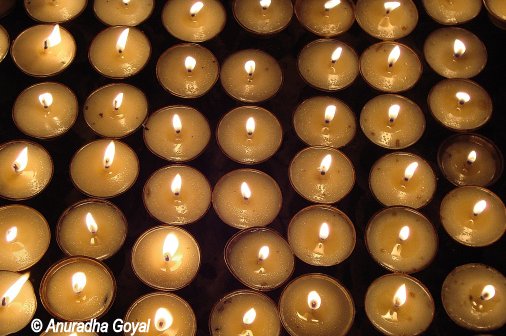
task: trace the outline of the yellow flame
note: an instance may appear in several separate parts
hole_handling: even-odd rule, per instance
[[[307,300],[309,308],[315,310],[320,308],[321,304],[321,298],[317,291],[310,291],[308,295]]]
[[[252,194],[251,190],[246,182],[242,182],[241,187],[241,193],[244,199],[249,200],[247,199],[251,198]]]
[[[123,4],[128,5],[130,2],[130,0],[122,0]]]
[[[38,96],[40,104],[45,108],[47,108],[51,106],[53,102],[53,97],[51,93],[46,92]]]
[[[325,240],[329,237],[330,231],[329,225],[325,222],[321,224],[319,232],[319,237],[321,241]]]
[[[473,210],[473,214],[476,216],[480,215],[486,208],[487,206],[487,202],[484,200],[480,200],[474,205]]]
[[[341,1],[339,0],[328,0],[330,1],[326,1],[324,5],[325,10],[329,10],[332,9],[341,3]]]
[[[338,62],[336,61],[339,60],[342,54],[343,48],[341,47],[337,47],[333,52],[331,56],[331,59],[332,63]]]
[[[172,326],[173,322],[173,317],[171,313],[165,308],[160,308],[156,311],[154,320],[155,324],[155,327],[157,331],[163,332],[170,328]]]
[[[165,238],[162,250],[163,256],[165,261],[169,261],[173,258],[176,253],[179,246],[179,241],[177,237],[174,233],[169,233]]]
[[[481,299],[486,301],[492,299],[495,295],[496,294],[495,287],[492,285],[486,285],[483,289],[481,295]]]
[[[16,173],[20,173],[26,169],[28,162],[28,147],[24,147],[20,152],[16,158],[13,164],[14,169]]]
[[[93,216],[90,212],[88,212],[85,219],[87,227],[90,233],[95,234],[98,230],[98,226]]]
[[[401,51],[399,46],[397,44],[391,51],[388,57],[388,63],[389,67],[392,67],[398,60],[400,56]]]
[[[109,145],[106,148],[103,159],[103,163],[105,168],[110,168],[114,160],[115,154],[115,145],[114,141],[110,141]]]
[[[172,120],[173,127],[176,133],[180,133],[182,129],[182,122],[178,114],[174,114]]]
[[[190,10],[190,14],[191,16],[195,16],[201,11],[204,6],[204,3],[200,1],[196,1],[191,7]]]
[[[13,302],[17,296],[20,292],[23,286],[27,281],[29,278],[29,273],[25,273],[16,280],[12,286],[8,288],[8,289],[3,295],[1,301],[1,306],[6,306]]]
[[[247,120],[246,124],[246,128],[247,134],[251,136],[255,131],[256,125],[255,121],[253,117],[249,117]]]
[[[398,115],[400,111],[400,105],[396,104],[394,104],[390,106],[388,112],[389,121],[392,122],[394,122],[398,116]]]
[[[392,1],[394,2],[385,2],[384,5],[385,10],[387,14],[388,14],[397,8],[400,7],[401,3],[397,1]]]
[[[460,40],[459,39],[455,39],[453,48],[454,50],[454,55],[457,57],[459,57],[463,55],[466,51],[466,47],[464,43]]]
[[[253,76],[253,75],[255,71],[256,65],[255,61],[251,60],[247,60],[249,61],[245,62],[244,68],[246,72],[249,76]]]
[[[418,162],[413,162],[407,166],[405,170],[404,177],[404,178],[406,181],[410,180],[413,176],[415,172],[418,167]]]
[[[191,56],[187,56],[185,59],[185,67],[188,72],[192,72],[195,68],[196,64],[196,60],[195,58]]]
[[[322,175],[323,175],[329,171],[332,161],[332,156],[331,154],[327,154],[322,160],[319,168],[318,168]]]
[[[409,238],[410,234],[410,230],[409,226],[403,226],[400,231],[399,234],[399,238],[401,241],[405,241]]]
[[[399,307],[405,304],[407,298],[407,294],[406,285],[404,284],[402,284],[397,290],[394,295],[393,302],[395,307]]]
[[[45,41],[44,43],[44,47],[45,49],[53,47],[57,45],[61,42],[61,39],[60,28],[58,24],[56,24],[53,29],[51,33]]]
[[[271,4],[271,0],[260,0],[260,6],[265,10],[269,8]]]
[[[258,255],[258,259],[262,261],[267,259],[269,255],[270,251],[269,247],[265,245],[259,249]]]
[[[6,242],[9,243],[13,242],[17,237],[18,230],[16,226],[14,226],[10,228],[6,231]]]
[[[457,92],[456,95],[456,97],[459,103],[462,105],[465,103],[469,102],[471,98],[469,94],[465,92]]]
[[[477,154],[476,151],[473,150],[468,154],[467,161],[470,165],[471,164],[475,162],[477,158]]]
[[[334,105],[328,105],[325,110],[325,123],[329,123],[334,119],[337,107]]]
[[[116,50],[120,53],[122,53],[125,49],[128,38],[130,28],[127,28],[123,30],[119,36],[116,45]]]
[[[122,93],[118,93],[118,95],[114,98],[113,103],[113,107],[115,110],[119,110],[123,102],[124,94],[124,93],[120,92]]]
[[[176,195],[176,196],[180,194],[182,187],[182,178],[180,174],[178,172],[173,179],[171,185],[171,189],[172,193]]]
[[[251,308],[244,314],[243,319],[243,323],[246,325],[251,325],[254,321],[256,317],[256,310],[253,308]]]
[[[81,293],[86,285],[87,281],[86,275],[82,272],[77,272],[73,274],[72,279],[72,286],[74,293],[78,294]]]

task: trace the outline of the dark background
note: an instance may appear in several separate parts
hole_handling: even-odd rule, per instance
[[[280,119],[284,133],[283,145],[272,159],[253,167],[269,173],[279,184],[284,197],[282,210],[270,227],[285,235],[290,220],[296,212],[310,204],[297,194],[290,185],[287,172],[290,160],[305,146],[297,137],[292,126],[292,114],[297,105],[307,98],[325,94],[307,86],[298,74],[296,64],[297,55],[304,46],[317,38],[302,27],[294,16],[287,29],[269,38],[257,37],[245,31],[234,21],[230,3],[226,0],[227,22],[222,34],[202,44],[213,52],[221,63],[225,57],[236,51],[249,48],[259,48],[274,56],[280,63],[284,76],[283,87],[274,98],[259,105],[271,111]],[[431,163],[438,177],[438,190],[432,202],[421,211],[432,220],[439,234],[439,250],[436,258],[428,268],[414,275],[430,289],[436,304],[435,318],[426,335],[469,335],[474,334],[456,326],[447,316],[441,304],[440,292],[443,279],[456,266],[472,262],[483,262],[506,274],[506,237],[486,248],[472,248],[459,245],[448,236],[439,222],[438,213],[441,200],[453,187],[441,174],[436,161],[437,150],[442,141],[452,134],[437,123],[430,114],[426,102],[428,92],[441,78],[424,62],[424,71],[420,81],[414,88],[403,94],[420,105],[426,116],[427,128],[420,141],[406,150],[422,156]],[[352,159],[358,178],[352,192],[335,206],[344,211],[354,223],[357,233],[357,244],[351,257],[339,265],[327,268],[308,266],[297,259],[294,277],[311,272],[322,272],[335,277],[351,291],[356,307],[356,317],[349,335],[378,335],[366,316],[363,305],[365,292],[372,281],[387,272],[373,261],[364,246],[364,229],[370,217],[381,208],[368,189],[368,175],[373,162],[389,151],[372,144],[358,129],[354,140],[341,150]],[[81,109],[88,95],[99,87],[115,81],[103,77],[93,70],[87,58],[88,48],[94,36],[106,27],[94,15],[91,0],[83,14],[63,26],[73,34],[78,46],[75,61],[62,74],[44,80],[27,76],[18,69],[9,55],[0,64],[0,143],[15,139],[28,139],[15,127],[11,115],[12,106],[19,93],[30,85],[48,80],[60,82],[68,86],[76,93]],[[158,224],[145,210],[141,197],[142,187],[151,173],[169,163],[150,153],[143,143],[142,130],[138,131],[124,139],[137,153],[141,162],[140,176],[130,191],[111,200],[124,211],[129,223],[128,237],[122,249],[106,263],[114,272],[118,288],[116,301],[102,321],[110,321],[123,317],[129,307],[138,297],[153,291],[136,278],[130,265],[130,253],[133,243],[144,231]],[[195,236],[201,248],[202,262],[198,276],[189,286],[176,292],[193,306],[198,322],[198,335],[208,335],[208,317],[213,305],[227,293],[243,287],[228,271],[223,260],[223,249],[227,241],[236,231],[219,220],[211,208],[206,216],[198,222],[184,227]],[[56,244],[54,231],[58,218],[67,207],[86,197],[73,187],[69,177],[68,167],[72,156],[79,148],[98,137],[86,126],[81,112],[78,120],[70,131],[58,139],[45,141],[34,139],[49,151],[54,161],[54,176],[48,188],[33,199],[21,202],[38,210],[46,217],[54,233],[48,252],[31,270],[31,281],[37,290],[45,270],[64,256]],[[150,113],[171,104],[185,104],[199,109],[209,120],[213,133],[221,116],[233,108],[242,105],[226,95],[219,82],[202,98],[187,100],[175,97],[164,91],[154,75],[157,58],[169,47],[180,42],[166,31],[161,22],[161,11],[165,1],[158,0],[152,17],[139,26],[152,42],[152,57],[142,73],[123,81],[141,88],[148,97]],[[475,33],[486,45],[489,56],[485,70],[474,79],[491,94],[494,104],[494,113],[487,125],[477,132],[493,140],[503,151],[506,144],[506,95],[506,65],[504,48],[506,33],[492,24],[484,7],[479,16],[463,27]],[[213,137],[209,146],[202,155],[188,164],[203,172],[213,186],[226,172],[243,167],[227,158],[220,150]],[[370,99],[380,93],[368,87],[360,77],[353,85],[332,95],[348,104],[358,117],[362,107]],[[416,1],[420,17],[416,30],[400,41],[413,48],[423,58],[422,50],[425,37],[440,26],[425,13],[420,1]],[[36,24],[25,12],[21,0],[14,10],[0,21],[13,39],[26,28]],[[359,53],[378,40],[366,35],[355,22],[352,29],[337,38],[352,46]],[[502,177],[490,188],[504,200],[506,195],[506,178]],[[46,322],[50,317],[39,302],[36,316]],[[267,293],[277,302],[283,288]],[[32,335],[28,326],[19,335]],[[494,335],[506,335],[504,327]],[[12,202],[0,200],[1,206]]]

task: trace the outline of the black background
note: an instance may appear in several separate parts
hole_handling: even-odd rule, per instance
[[[297,55],[304,46],[317,38],[302,27],[294,16],[287,29],[269,38],[257,37],[245,31],[234,21],[230,3],[226,0],[227,22],[222,34],[202,44],[211,50],[220,62],[235,51],[250,48],[260,48],[279,60],[284,76],[284,83],[279,93],[272,99],[259,105],[271,111],[280,119],[284,133],[283,145],[272,159],[253,167],[269,173],[279,184],[283,193],[283,207],[278,217],[270,226],[286,236],[287,227],[294,214],[310,204],[297,194],[290,185],[287,172],[290,160],[305,146],[297,137],[292,126],[292,114],[297,105],[307,98],[325,94],[307,86],[298,74],[296,64]],[[427,120],[426,131],[420,141],[406,150],[422,156],[431,163],[438,177],[437,193],[431,203],[421,210],[436,226],[439,236],[439,250],[436,258],[428,268],[414,275],[430,289],[436,304],[435,318],[426,335],[469,335],[474,334],[458,327],[448,318],[442,306],[440,296],[441,284],[448,273],[456,266],[471,262],[483,262],[506,274],[506,237],[486,248],[472,248],[459,245],[446,234],[437,217],[441,198],[454,187],[442,176],[436,162],[437,150],[442,141],[452,134],[437,123],[430,114],[426,102],[428,92],[441,78],[424,62],[424,73],[414,88],[403,94],[420,105]],[[339,265],[327,268],[308,266],[297,259],[294,277],[311,272],[322,272],[335,277],[349,289],[354,299],[357,312],[350,335],[378,335],[368,320],[363,309],[364,296],[368,286],[374,279],[388,272],[374,262],[364,246],[364,230],[368,220],[381,207],[373,198],[368,187],[368,174],[373,163],[388,151],[369,142],[358,127],[355,139],[341,150],[351,158],[356,170],[357,180],[352,192],[335,206],[344,211],[354,223],[357,233],[357,244],[351,257]],[[79,17],[62,25],[72,33],[78,45],[76,59],[62,74],[46,79],[30,78],[17,68],[9,55],[0,65],[0,144],[9,140],[29,138],[15,128],[11,115],[12,106],[19,93],[30,85],[48,80],[60,82],[68,86],[76,93],[81,109],[88,95],[99,87],[115,81],[103,77],[93,70],[87,56],[89,46],[94,36],[106,27],[94,15],[91,0],[86,9]],[[141,199],[142,188],[150,174],[169,163],[150,153],[143,143],[142,130],[138,131],[124,139],[140,157],[141,168],[138,180],[129,191],[111,200],[124,211],[129,223],[127,240],[122,249],[106,263],[114,272],[118,288],[117,298],[108,314],[100,320],[109,321],[123,317],[130,305],[140,296],[153,291],[137,279],[130,266],[130,250],[136,239],[149,228],[158,224],[145,210]],[[194,308],[198,324],[198,335],[208,335],[208,318],[212,305],[229,292],[243,287],[229,272],[223,262],[223,249],[227,241],[236,231],[219,220],[212,208],[206,216],[198,222],[184,227],[195,236],[201,248],[202,262],[198,277],[187,287],[176,292]],[[80,147],[98,137],[86,126],[81,111],[77,121],[70,131],[58,139],[45,141],[34,139],[49,151],[54,161],[54,176],[49,186],[35,198],[21,203],[34,207],[46,217],[52,229],[53,237],[48,251],[39,263],[32,267],[30,279],[36,290],[45,271],[64,256],[56,244],[54,231],[58,218],[67,207],[85,197],[71,184],[68,168],[72,156]],[[150,113],[171,104],[184,104],[197,108],[208,118],[213,133],[221,116],[233,108],[242,105],[226,95],[219,82],[204,97],[188,100],[175,97],[164,91],[154,75],[157,58],[168,48],[180,42],[167,32],[160,21],[164,1],[158,0],[151,18],[139,26],[152,42],[152,56],[142,73],[123,81],[141,88],[148,97]],[[491,138],[503,151],[506,144],[505,85],[506,67],[504,48],[506,33],[492,24],[484,7],[479,16],[463,27],[475,33],[486,45],[489,58],[485,70],[474,79],[491,94],[494,104],[494,113],[489,123],[477,132]],[[210,144],[203,154],[188,164],[203,172],[213,186],[225,173],[243,166],[229,160],[220,150],[213,136]],[[332,94],[349,105],[358,117],[363,104],[380,93],[370,88],[359,77],[349,88]],[[423,58],[423,43],[427,35],[441,26],[425,14],[421,1],[416,1],[420,17],[416,30],[401,41],[411,47]],[[26,28],[36,24],[25,12],[21,0],[14,10],[0,21],[13,39]],[[366,35],[355,22],[350,31],[337,37],[354,48],[358,54],[378,40]],[[506,178],[502,177],[490,188],[504,200],[506,195]],[[46,322],[50,317],[39,302],[36,316]],[[276,302],[282,288],[268,293]],[[501,328],[494,335],[506,335],[506,328]],[[32,335],[28,326],[19,335]],[[0,200],[1,205],[12,203]]]

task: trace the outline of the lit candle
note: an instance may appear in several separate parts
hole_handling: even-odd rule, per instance
[[[487,51],[485,46],[479,38],[470,31],[460,28],[450,27],[452,28],[441,28],[432,32],[425,41],[424,46],[424,53],[426,61],[433,70],[440,75],[447,78],[470,78],[475,76],[483,70],[487,61]]]
[[[493,184],[501,176],[503,168],[503,159],[500,151],[493,142],[479,135],[471,134],[464,134],[462,135],[455,135],[449,138],[442,143],[438,151],[438,163],[443,173],[448,180],[455,185],[468,185],[487,186]]]
[[[53,76],[65,70],[72,62],[75,56],[76,50],[76,44],[72,35],[66,30],[58,25],[37,25],[24,30],[14,41],[12,45],[11,54],[15,63],[21,70],[29,75],[37,77]]]
[[[406,46],[395,42],[381,42],[371,46],[364,51],[360,58],[360,71],[365,81],[374,88],[381,91],[394,93],[408,90],[414,86],[418,81],[422,72],[422,65],[419,58],[413,50]]]
[[[223,176],[217,183],[214,188],[212,196],[212,204],[217,214],[223,222],[235,228],[242,229],[258,226],[265,226],[270,224],[277,216],[281,208],[282,202],[282,196],[280,188],[274,179],[268,175],[260,171],[251,169],[238,169],[230,172]]]
[[[357,22],[365,32],[374,37],[384,40],[393,40],[401,38],[410,34],[416,26],[418,21],[418,12],[414,3],[410,0],[386,1],[364,0],[357,0],[355,11]]]
[[[197,327],[195,315],[190,305],[185,300],[174,294],[170,293],[155,292],[143,296],[137,299],[131,306],[126,314],[124,321],[132,323],[149,323],[150,327],[148,331],[140,333],[145,336],[166,335],[174,336],[183,335],[194,336],[197,331]]]
[[[434,302],[430,293],[421,282],[410,276],[397,273],[382,276],[374,281],[369,287],[366,293],[365,300],[365,311],[368,318],[374,326],[385,335],[418,335],[423,333],[429,326],[433,320],[434,312]]]
[[[148,112],[148,104],[147,99],[143,92],[137,88],[128,84],[118,83],[105,85],[94,91],[87,99],[84,105],[84,117],[86,122],[94,132],[102,136],[109,138],[118,138],[127,136],[136,131],[146,119]]]
[[[97,17],[104,23],[111,26],[136,26],[143,22],[152,14],[154,7],[154,0],[94,0],[93,9]]]
[[[498,329],[506,323],[506,285],[506,277],[498,271],[491,267],[481,264],[466,264],[457,267],[448,275],[443,283],[441,296],[444,308],[449,317],[457,324],[462,327],[472,330],[482,332]]]
[[[310,43],[303,48],[298,57],[298,69],[303,79],[312,86],[325,91],[334,91],[343,89],[351,85],[359,74],[358,57],[353,49],[346,44],[337,40],[323,39],[319,39]]]
[[[169,0],[163,9],[162,16],[162,21],[164,26],[171,35],[181,40],[189,42],[203,42],[212,39],[221,32],[225,25],[226,17],[226,13],[224,8],[220,1],[214,0],[191,1],[183,0]]]
[[[381,157],[373,166],[370,173],[369,182],[371,191],[378,201],[386,206],[396,206],[394,205],[408,206],[416,209],[424,206],[431,201],[437,186],[435,174],[430,166],[425,160],[420,157],[410,153],[400,152],[394,152]]]
[[[233,5],[233,14],[238,23],[246,30],[256,34],[265,35],[277,33],[283,30],[290,23],[293,13],[293,8],[291,0],[236,0]]]
[[[436,22],[446,25],[452,25],[461,24],[469,21],[476,17],[480,13],[482,5],[482,0],[455,0],[451,1],[443,0],[423,0],[423,4],[426,11]]]
[[[364,134],[374,143],[379,146],[390,149],[400,149],[408,147],[417,142],[421,137],[425,130],[425,118],[423,112],[417,104],[407,98],[397,95],[389,94],[385,94],[374,97],[365,104],[360,115],[360,125]]]
[[[184,98],[197,98],[207,93],[214,85],[218,79],[219,71],[219,67],[218,62],[213,53],[201,45],[185,43],[187,44],[178,44],[167,49],[160,57],[157,62],[156,71],[157,77],[162,86],[171,93],[176,96]]]
[[[45,0],[24,0],[24,6],[27,12],[34,20],[49,23],[64,22],[72,20],[81,13],[86,8],[87,0],[53,0],[49,1]]]
[[[12,112],[13,121],[22,132],[33,137],[43,139],[51,138],[59,136],[67,132],[74,124],[77,118],[78,112],[78,103],[75,94],[66,86],[62,84],[50,82],[46,82],[33,85],[23,91],[17,98],[14,104]]]
[[[35,314],[37,306],[37,301],[33,287],[29,280],[29,272],[22,275],[17,273],[6,271],[0,271],[0,335],[7,335],[15,333],[19,331],[29,324]]]
[[[8,14],[14,6],[16,4],[17,0],[4,0],[0,2],[0,18]]]
[[[23,205],[7,205],[0,208],[0,248],[3,252],[0,256],[0,270],[19,271],[27,269],[34,265],[43,257],[49,246],[51,237],[51,233],[47,222],[43,215],[34,209]]]
[[[108,198],[116,196],[128,190],[134,183],[137,178],[139,170],[139,164],[138,159],[134,151],[127,145],[118,141],[103,140],[95,140],[81,148],[73,157],[70,166],[70,176],[75,186],[84,193],[91,196]]]
[[[506,229],[506,212],[505,207],[501,199],[496,195],[487,189],[475,186],[467,186],[454,189],[444,197],[441,203],[440,212],[441,223],[449,235],[459,243],[470,246],[486,246],[495,242],[501,238]]]
[[[351,0],[316,0],[310,1],[300,0],[296,0],[295,7],[295,13],[300,23],[309,31],[319,36],[326,37],[333,37],[343,33],[350,29],[355,21],[354,4]]]
[[[196,277],[200,264],[200,250],[197,242],[189,233],[177,227],[169,226],[157,226],[147,231],[139,237],[132,249],[132,268],[139,279],[147,285],[153,288],[161,290],[176,290],[186,286]]]
[[[161,168],[153,173],[144,186],[143,195],[143,200],[147,210],[153,217],[166,224],[182,225],[192,223],[197,221],[205,215],[211,203],[211,187],[205,176],[197,170],[189,166],[174,165]]]
[[[10,41],[9,35],[8,33],[3,26],[0,25],[0,61],[1,63],[9,51]]]
[[[428,105],[433,116],[444,126],[455,131],[467,131],[476,129],[484,125],[490,119],[493,109],[493,104],[491,98],[487,92],[475,82],[465,79],[445,79],[436,84],[431,90],[428,97]]]
[[[151,51],[151,46],[149,40],[143,32],[134,27],[128,27],[117,26],[107,28],[96,35],[91,44],[89,50],[89,60],[93,67],[101,74],[106,77],[115,78],[123,78],[132,76],[140,72],[144,67],[148,61]]]
[[[371,218],[366,229],[366,245],[370,254],[381,265],[389,270],[396,272],[411,273],[417,272],[428,266],[432,261],[436,255],[438,246],[438,237],[433,225],[424,215],[412,209],[405,207],[392,207],[382,210]]]
[[[66,258],[54,264],[45,273],[40,286],[40,295],[41,301],[46,311],[56,318],[68,321],[87,321],[91,319],[98,319],[106,313],[114,302],[116,291],[116,285],[114,277],[112,273],[106,265],[94,259],[80,256]]]
[[[292,218],[288,227],[288,241],[296,256],[303,261],[311,265],[320,266],[332,266],[340,263],[350,256],[355,246],[356,238],[356,234],[353,224],[347,215],[341,211],[333,207],[322,205],[313,205],[301,210]]]
[[[327,335],[340,336],[346,335],[353,322],[355,311],[353,300],[348,290],[333,278],[329,276],[321,274],[306,274],[291,281],[286,287],[282,293],[279,302],[280,317],[283,325],[290,335],[295,336],[323,336]]]
[[[282,128],[280,123],[276,117],[270,112],[264,108],[252,106],[243,106],[234,109],[227,113],[221,120],[218,125],[216,133],[218,144],[222,150],[228,157],[237,162],[245,164],[254,164],[262,162],[273,156],[282,144]]]
[[[292,161],[289,168],[289,176],[291,184],[299,195],[312,202],[329,204],[337,202],[347,195],[351,190],[355,182],[355,171],[352,163],[343,153],[336,149],[325,147],[308,147],[299,152]]]
[[[211,135],[211,131],[208,123],[205,117],[198,111],[191,107],[185,106],[167,106],[151,114],[145,124],[143,135],[145,143],[148,149],[156,155],[168,161],[182,162],[191,160],[201,154],[204,150],[209,142]]]
[[[262,291],[271,290],[279,287],[286,282],[293,272],[294,268],[294,257],[291,249],[287,241],[275,231],[267,228],[251,228],[239,232],[229,239],[225,248],[225,261],[228,268],[233,275],[243,284],[253,289]]]
[[[17,140],[0,145],[0,197],[15,200],[22,200],[34,197],[44,190],[51,180],[53,173],[53,165],[51,157],[45,148],[35,143],[24,140]]]
[[[215,336],[238,335],[247,336],[268,336],[279,335],[281,331],[281,327],[276,306],[272,299],[261,293],[248,290],[240,290],[228,294],[224,297],[214,306],[210,318],[209,323],[210,335]]]
[[[279,89],[282,83],[282,72],[278,63],[275,58],[262,51],[250,49],[240,51],[233,54],[226,59],[222,65],[220,76],[221,83],[226,92],[231,96],[236,99],[243,102],[254,103],[266,100],[275,95]]]
[[[101,260],[109,258],[119,250],[125,241],[127,232],[127,221],[120,209],[108,201],[88,199],[72,205],[66,209],[59,219],[56,231],[56,236],[58,244],[64,253],[71,256],[78,255],[83,255]]]

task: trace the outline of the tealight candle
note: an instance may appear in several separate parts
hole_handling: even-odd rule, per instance
[[[417,104],[407,98],[397,95],[389,94],[385,94],[374,97],[365,104],[360,115],[360,125],[364,134],[374,143],[379,146],[390,149],[402,149],[410,146],[418,141],[425,131],[425,118],[423,112]]]
[[[34,85],[24,90],[17,98],[14,104],[12,112],[13,121],[20,130],[27,135],[37,138],[44,139],[57,137],[67,132],[74,124],[77,118],[78,112],[78,103],[75,94],[66,86],[60,83],[46,82]]]
[[[374,326],[385,335],[418,335],[423,333],[429,326],[433,319],[435,309],[434,302],[430,293],[421,282],[410,276],[396,273],[384,275],[374,281],[367,290],[365,298],[365,307],[366,315]]]
[[[214,306],[210,318],[209,323],[210,335],[215,336],[240,335],[269,336],[278,336],[282,330],[278,316],[278,311],[273,301],[268,296],[254,291],[246,290],[239,290],[226,295]]]
[[[147,285],[153,288],[163,290],[176,290],[184,287],[190,283],[196,276],[200,265],[200,250],[198,245],[194,238],[184,230],[177,227],[169,226],[158,226],[147,231],[139,237],[132,249],[132,268],[139,279]]]
[[[358,57],[353,49],[346,44],[337,40],[319,39],[310,43],[303,48],[298,57],[298,69],[303,79],[310,85],[322,90],[329,91],[334,91],[343,89],[351,85],[359,74]]]
[[[9,35],[8,33],[3,26],[0,25],[0,61],[1,63],[9,51],[10,41]]]
[[[443,305],[446,312],[453,321],[460,326],[469,329],[482,332],[497,329],[503,326],[506,322],[506,284],[506,278],[498,271],[488,266],[481,264],[467,264],[455,268],[447,277],[443,284],[441,296]]]
[[[191,44],[187,43],[173,46],[165,51],[160,57],[157,63],[156,70],[157,77],[162,86],[171,93],[176,96],[184,98],[197,98],[207,93],[214,85],[218,79],[219,69],[218,62],[212,52],[205,48],[197,44]]]
[[[223,222],[235,228],[242,229],[258,226],[265,226],[270,224],[277,216],[281,208],[282,202],[282,196],[280,188],[274,179],[268,175],[260,171],[251,169],[239,169],[228,173],[221,178],[215,186],[212,195],[212,204],[217,214]]]
[[[174,294],[170,293],[155,292],[143,296],[137,299],[130,307],[124,319],[125,322],[136,323],[149,323],[150,327],[148,331],[140,333],[145,336],[172,335],[176,336],[181,335],[195,336],[197,328],[195,315],[190,305],[185,300]]]
[[[382,157],[374,163],[370,173],[369,182],[371,191],[378,201],[386,206],[392,206],[396,205],[407,206],[414,208],[421,208],[431,201],[437,187],[436,177],[431,167],[425,160],[420,157],[410,153],[400,152],[393,152]]]
[[[226,245],[224,254],[226,264],[231,273],[243,284],[253,289],[265,291],[274,289],[279,287],[286,282],[293,272],[294,268],[294,257],[291,248],[284,238],[275,231],[267,228],[251,228],[239,232],[229,239]]]
[[[127,232],[127,221],[121,210],[112,203],[103,200],[93,199],[84,200],[72,205],[66,209],[59,219],[56,231],[56,236],[58,244],[64,253],[71,256],[80,255],[91,257],[101,260],[109,258],[119,250],[125,241]]]
[[[490,119],[493,109],[493,104],[491,98],[487,92],[475,82],[465,79],[445,79],[436,84],[431,90],[428,97],[428,104],[432,114],[442,125],[455,131],[466,131],[473,130],[482,126]]]
[[[93,9],[97,17],[104,23],[111,26],[136,26],[143,22],[152,14],[154,7],[154,0],[94,0]]]
[[[17,273],[6,271],[0,271],[0,291],[1,295],[0,318],[0,335],[7,335],[15,333],[19,331],[29,324],[35,314],[37,306],[37,301],[32,284],[28,281],[29,277],[29,272],[22,275]]]
[[[300,0],[296,0],[295,7],[295,13],[300,23],[309,31],[319,36],[326,37],[332,37],[343,33],[350,29],[355,20],[354,3],[349,0],[316,0],[310,1]]]
[[[237,162],[245,164],[254,164],[265,161],[274,155],[281,145],[282,139],[282,128],[280,123],[276,117],[270,112],[264,108],[252,106],[243,106],[234,109],[229,112],[223,117],[219,123],[216,133],[218,144],[222,150],[228,157]]]
[[[487,186],[493,184],[501,176],[503,168],[503,159],[500,150],[489,140],[479,135],[473,134],[464,134],[450,137],[441,144],[438,153],[438,164],[446,178],[455,185],[468,185]]]
[[[486,246],[495,242],[501,238],[506,229],[506,209],[501,199],[489,190],[480,187],[472,186],[458,187],[445,196],[441,203],[440,214],[441,223],[449,235],[459,243],[470,246]]]
[[[35,143],[24,140],[16,140],[0,145],[0,197],[15,200],[22,200],[34,197],[44,190],[51,180],[53,173],[53,165],[51,157],[45,148]]]
[[[64,22],[72,20],[77,16],[85,9],[88,0],[54,0],[50,1],[44,0],[24,0],[24,6],[27,12],[34,20],[49,23]]]
[[[94,132],[102,136],[110,138],[117,138],[124,137],[132,133],[138,129],[146,119],[148,112],[148,104],[147,99],[143,92],[137,88],[128,84],[116,83],[104,86],[91,93],[84,105],[84,117],[86,122]]]
[[[43,257],[49,246],[51,237],[51,233],[47,222],[43,215],[34,209],[23,205],[7,205],[0,208],[0,248],[3,252],[0,256],[0,270],[19,271],[27,269],[34,265]]]
[[[162,14],[162,21],[164,26],[171,35],[181,40],[189,42],[203,42],[212,39],[221,32],[225,25],[226,17],[226,13],[224,8],[220,1],[214,0],[191,1],[181,0],[169,0],[163,9]]]
[[[372,217],[368,224],[366,231],[366,245],[370,254],[378,263],[389,270],[396,272],[411,273],[420,271],[429,265],[436,255],[438,244],[438,238],[434,227],[428,219],[420,213],[412,209],[405,207],[391,207],[383,210]]]
[[[384,40],[393,40],[401,38],[410,34],[416,26],[418,21],[418,12],[414,3],[410,0],[387,1],[365,0],[357,0],[355,11],[357,22],[365,32],[374,37]]]
[[[116,291],[116,285],[114,277],[112,273],[106,265],[94,259],[82,256],[65,258],[56,263],[47,270],[41,282],[39,293],[43,306],[52,316],[65,321],[87,321],[91,319],[98,319],[106,313],[114,302]]]
[[[290,23],[293,13],[293,8],[291,0],[258,0],[254,1],[248,0],[236,0],[233,5],[233,14],[238,23],[245,29],[255,34],[266,35],[276,33],[282,31]]]
[[[355,311],[353,300],[347,289],[334,279],[326,275],[320,274],[306,274],[291,281],[286,287],[282,293],[279,302],[280,317],[283,325],[290,335],[295,336],[341,336],[346,335],[352,324],[354,319]]]
[[[481,10],[482,0],[458,0],[454,1],[436,0],[423,0],[423,5],[427,13],[437,22],[446,25],[452,25],[461,24],[471,20],[477,16]]]
[[[496,21],[500,23],[500,27],[504,25],[504,23],[506,20],[506,5],[503,1],[499,0],[484,0],[484,5],[487,10],[493,19],[493,22]]]
[[[75,56],[76,50],[76,44],[72,35],[65,29],[57,25],[36,25],[25,30],[17,36],[12,45],[11,54],[15,63],[21,70],[29,75],[37,77],[53,76],[65,70],[72,62]]]
[[[294,113],[293,120],[294,129],[301,140],[311,146],[325,146],[337,148],[342,147],[349,143],[354,138],[356,131],[356,122],[354,113],[344,102],[336,98],[328,96],[316,96],[303,101],[297,108]]]
[[[107,28],[95,36],[90,46],[89,53],[89,58],[90,62],[97,71],[105,77],[116,78],[123,78],[132,76],[140,72],[144,67],[148,61],[151,51],[151,46],[149,41],[145,34],[135,27],[128,27],[117,26]]]
[[[9,13],[12,8],[13,8],[17,1],[18,0],[4,0],[0,2],[0,17],[2,17]]]
[[[151,114],[145,124],[143,135],[145,144],[152,153],[166,160],[179,162],[188,161],[196,157],[202,153],[209,142],[211,135],[211,131],[208,123],[205,117],[198,111],[191,107],[183,106],[168,106],[157,111]]]
[[[441,28],[432,32],[425,41],[424,46],[424,53],[426,61],[435,72],[444,77],[449,78],[470,78],[475,76],[483,70],[487,61],[487,51],[485,46],[481,40],[470,31],[460,28],[450,27],[452,28]]]
[[[129,189],[134,183],[137,178],[139,170],[139,164],[138,159],[134,151],[127,145],[118,141],[100,140],[96,140],[82,147],[74,156],[70,165],[70,176],[74,184],[79,190],[88,195],[98,197],[113,197],[118,195]]]
[[[220,76],[221,83],[226,92],[231,96],[239,101],[253,103],[263,101],[269,99],[277,93],[282,83],[282,72],[278,63],[273,57],[263,51],[250,49],[240,51],[233,54],[226,59],[222,65]]]
[[[160,221],[167,224],[182,225],[192,223],[197,221],[205,215],[211,203],[211,187],[205,176],[197,170],[189,166],[176,165],[161,168],[153,173],[144,186],[143,195],[143,200],[147,210],[151,215]]]
[[[291,220],[288,229],[288,241],[296,256],[303,261],[311,265],[320,266],[332,266],[340,263],[350,256],[355,246],[356,238],[356,234],[353,224],[346,214],[339,210],[333,207],[322,205],[314,205],[303,209],[296,214]]]
[[[329,204],[337,202],[347,195],[351,190],[355,182],[355,173],[353,165],[349,159],[339,150],[327,147],[308,147],[299,152],[292,161],[289,168],[289,178],[292,185],[296,192],[306,199],[312,202]]]

